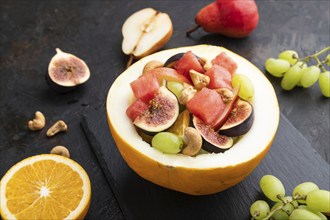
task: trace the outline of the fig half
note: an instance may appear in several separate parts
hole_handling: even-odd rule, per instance
[[[182,58],[182,56],[185,54],[183,53],[178,53],[174,55],[167,59],[164,64],[165,67],[169,67],[172,68],[174,66],[175,62]]]
[[[87,65],[84,61],[72,54],[64,52],[58,48],[56,48],[56,53],[51,60],[48,67],[48,72],[46,76],[47,83],[54,89],[59,92],[67,92],[72,90],[80,85],[84,84],[90,77],[90,71]]]
[[[213,126],[214,131],[218,131],[223,125],[226,121],[234,106],[236,102],[239,97],[238,95],[240,87],[235,87],[232,92],[233,93],[228,92],[230,95],[231,93],[230,98],[226,97],[220,92],[218,92],[226,104],[226,106],[224,110],[220,116],[217,121]]]
[[[149,101],[149,105],[147,110],[145,111],[134,120],[134,125],[148,134],[154,134],[165,130],[171,127],[175,122],[178,117],[179,113],[179,104],[177,99],[175,95],[171,92],[164,86],[161,86],[158,91],[154,98]]]
[[[165,67],[173,68],[174,64],[183,57],[185,53],[183,52],[175,54],[166,60],[164,64]],[[204,63],[204,61],[198,56],[194,54],[198,60],[201,64],[202,66]]]
[[[193,115],[193,124],[195,128],[199,131],[204,140],[208,142],[210,144],[203,144],[202,148],[208,152],[213,153],[219,153],[224,151],[225,150],[230,148],[233,144],[233,138],[228,136],[222,135],[215,131],[211,126],[207,125],[201,120],[197,117]]]
[[[224,124],[220,129],[219,132],[220,134],[232,137],[243,135],[249,131],[253,123],[254,118],[254,114],[252,105],[249,103],[240,99],[235,103],[235,105],[229,116]]]

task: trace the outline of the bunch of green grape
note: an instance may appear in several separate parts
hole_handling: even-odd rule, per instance
[[[326,214],[330,215],[330,191],[320,189],[314,182],[305,182],[300,184],[295,187],[291,196],[286,196],[284,187],[281,181],[276,177],[272,175],[264,175],[260,181],[260,187],[265,196],[269,199],[274,202],[272,209],[266,201],[262,200],[258,200],[253,203],[250,208],[250,212],[252,217],[251,219],[276,220],[300,220],[304,219],[313,220],[327,220]]]
[[[322,94],[326,97],[330,97],[330,71],[325,68],[330,66],[330,53],[323,59],[325,60],[320,60],[320,56],[326,52],[330,50],[330,47],[328,47],[316,53],[305,57],[300,59],[297,52],[293,50],[286,50],[280,53],[277,58],[268,58],[265,62],[265,67],[268,73],[276,77],[282,78],[281,83],[281,87],[285,90],[292,90],[296,86],[307,88],[311,87],[313,85],[318,81],[319,87]],[[311,61],[315,61],[310,66]]]

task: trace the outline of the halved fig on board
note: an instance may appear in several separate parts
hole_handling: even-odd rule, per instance
[[[179,114],[179,106],[178,101],[175,95],[171,92],[164,86],[161,86],[158,91],[154,98],[149,101],[148,109],[145,111],[134,120],[134,125],[145,132],[149,134],[154,134],[154,133],[163,131],[167,129],[173,125],[177,118]]]
[[[67,92],[72,90],[80,85],[84,84],[90,77],[90,71],[87,65],[84,61],[72,54],[64,52],[58,48],[56,48],[56,55],[54,55],[49,64],[48,71],[46,75],[46,79],[48,84],[52,88],[59,92]]]
[[[201,120],[197,117],[193,115],[193,124],[195,128],[199,131],[204,140],[208,142],[210,144],[203,144],[202,148],[208,152],[213,153],[218,153],[223,152],[223,151],[232,147],[234,141],[232,137],[221,135],[208,125],[207,125]]]
[[[234,107],[226,121],[224,125],[220,128],[219,132],[220,134],[232,137],[243,135],[249,131],[253,123],[254,118],[254,114],[252,105],[249,103],[240,99],[238,99]]]

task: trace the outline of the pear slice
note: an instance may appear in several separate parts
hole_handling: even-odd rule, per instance
[[[173,26],[170,18],[168,14],[157,11],[151,8],[146,8],[136,12],[127,18],[122,27],[123,42],[122,43],[122,49],[124,53],[130,56],[130,59],[127,66],[130,66],[134,58],[139,59],[152,53],[158,50],[164,46],[168,42],[172,35],[173,31]]]

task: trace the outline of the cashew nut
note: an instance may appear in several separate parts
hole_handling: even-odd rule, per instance
[[[200,134],[195,128],[191,127],[186,127],[188,128],[185,128],[183,139],[186,145],[181,152],[182,154],[191,156],[195,156],[200,150],[202,146],[202,138]]]
[[[161,61],[153,60],[151,61],[150,61],[147,63],[146,64],[143,69],[142,74],[143,74],[149,71],[149,70],[161,67],[165,66],[164,65]]]
[[[54,125],[49,128],[46,134],[49,137],[53,136],[58,133],[60,132],[64,132],[67,131],[67,126],[65,122],[61,120],[57,121]]]
[[[44,115],[39,111],[36,111],[35,113],[35,117],[34,119],[29,121],[28,123],[28,127],[31,131],[35,131],[40,130],[43,128],[44,128],[46,122],[45,119]]]
[[[204,58],[202,58],[203,62],[203,67],[204,71],[206,71],[210,69],[210,67],[211,69],[213,65],[212,64],[208,59]]]
[[[181,93],[180,97],[178,99],[179,103],[184,105],[195,95],[197,91],[191,86],[188,86],[184,88]]]
[[[226,88],[218,88],[220,89],[216,89],[216,91],[221,97],[224,103],[228,103],[232,101],[234,97],[234,95],[232,91]]]
[[[208,62],[208,59],[204,57],[202,57],[198,59],[199,63],[203,66],[207,63],[205,62]]]
[[[63,156],[70,158],[70,154],[68,149],[66,147],[62,146],[57,146],[53,148],[50,152],[51,154],[55,154]]]
[[[207,86],[210,82],[210,80],[209,76],[207,76],[194,70],[190,70],[189,73],[189,74],[191,78],[195,88],[198,90],[202,89],[202,88]]]

